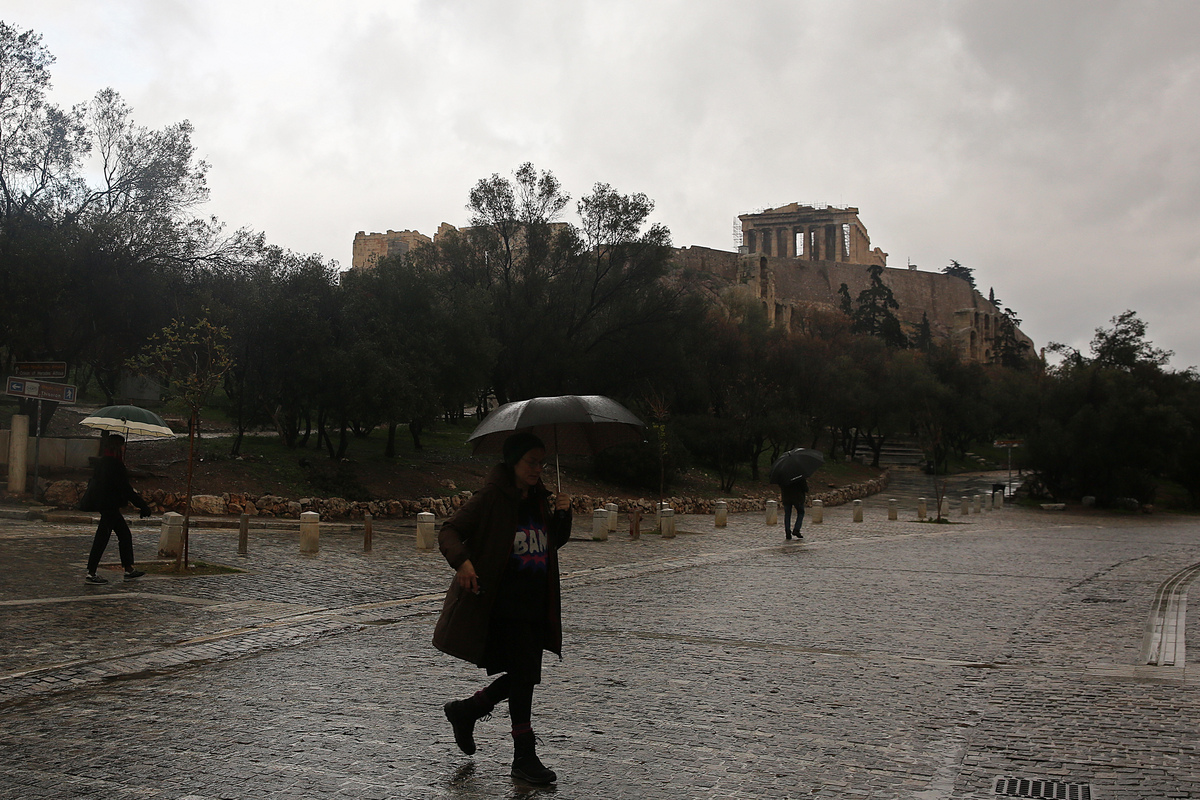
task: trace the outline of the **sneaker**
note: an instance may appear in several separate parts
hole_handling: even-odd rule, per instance
[[[124,581],[133,580],[141,577],[147,574],[143,571],[137,570],[131,570],[124,573]]]
[[[107,579],[100,577],[93,573],[88,573],[85,578],[85,583],[92,584],[106,584],[110,582]]]

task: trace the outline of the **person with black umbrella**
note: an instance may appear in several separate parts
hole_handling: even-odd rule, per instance
[[[570,496],[560,492],[554,499],[552,512],[549,492],[541,480],[547,448],[539,438],[528,431],[510,434],[503,444],[503,462],[493,468],[484,487],[444,524],[439,534],[439,548],[455,572],[434,632],[435,648],[486,669],[488,675],[499,675],[493,682],[470,697],[443,705],[458,747],[468,755],[475,753],[474,727],[477,721],[490,715],[494,706],[507,699],[514,749],[511,776],[539,785],[554,783],[558,776],[538,759],[531,718],[534,688],[541,680],[542,651],[547,649],[561,656],[562,642],[561,603],[557,550],[571,538]]]
[[[800,530],[805,511],[806,498],[808,491],[807,477],[819,468],[824,462],[824,456],[819,451],[805,448],[798,448],[786,452],[773,463],[769,476],[770,481],[780,486],[783,506],[786,539],[803,538]],[[793,509],[796,513],[796,524],[794,529],[790,526]]]

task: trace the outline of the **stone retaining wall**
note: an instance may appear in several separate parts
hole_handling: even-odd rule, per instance
[[[361,518],[368,512],[375,518],[415,517],[418,512],[431,512],[441,518],[448,517],[464,504],[472,493],[465,491],[448,498],[423,498],[415,500],[385,500],[353,502],[340,498],[305,498],[294,500],[278,496],[227,493],[220,495],[193,495],[192,512],[208,516],[238,515],[245,513],[251,516],[297,518],[303,512],[313,511],[319,513],[322,519]],[[841,505],[882,491],[888,484],[889,476],[886,470],[878,479],[808,495],[808,505],[819,499],[827,506]],[[582,495],[573,497],[573,510],[580,514],[590,514],[593,509],[614,502],[622,514],[638,510],[645,514],[654,514],[657,501],[643,498],[636,500]],[[59,508],[77,508],[80,497],[86,488],[86,482],[62,481],[50,483],[45,490],[44,502]],[[156,489],[143,495],[156,513],[184,511],[185,494]],[[691,497],[672,497],[667,501],[677,514],[714,514],[716,500]],[[729,513],[763,511],[767,501],[778,496],[725,499]]]

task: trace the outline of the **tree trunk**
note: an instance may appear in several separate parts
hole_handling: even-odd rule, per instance
[[[188,561],[190,516],[195,456],[195,438],[198,426],[198,409],[193,406],[189,427],[189,453],[185,500],[184,518],[182,528],[180,549],[177,555],[176,571],[181,572],[186,569]]]
[[[396,453],[396,432],[398,426],[396,422],[388,422],[388,429],[387,440],[384,454],[386,458],[394,458]]]

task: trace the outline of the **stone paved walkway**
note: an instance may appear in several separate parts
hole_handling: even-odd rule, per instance
[[[0,798],[515,798],[546,794],[574,798],[992,798],[998,780],[1012,778],[1087,786],[1093,798],[1200,797],[1200,675],[1193,655],[1180,667],[1149,667],[1136,664],[1158,586],[1200,560],[1200,521],[1162,516],[1080,516],[1005,508],[934,525],[916,522],[910,506],[892,523],[878,497],[855,524],[849,507],[826,509],[824,524],[806,527],[804,543],[784,543],[781,525],[767,527],[761,515],[731,515],[729,527],[715,530],[711,517],[679,517],[677,538],[629,540],[624,525],[605,542],[590,541],[590,518],[576,517],[577,539],[564,548],[565,659],[547,658],[545,681],[534,698],[543,759],[562,776],[554,790],[535,790],[507,778],[511,747],[503,713],[480,725],[475,757],[457,752],[440,704],[481,686],[482,673],[434,651],[428,642],[450,571],[438,553],[416,552],[412,526],[376,523],[374,552],[363,554],[361,530],[338,526],[323,530],[319,555],[301,556],[295,529],[252,530],[248,557],[237,556],[237,530],[194,529],[193,557],[240,567],[240,574],[84,585],[81,580],[91,532],[85,523],[0,522]],[[145,557],[157,548],[157,527],[135,527],[135,552]],[[1196,643],[1196,622],[1186,619],[1187,641]]]

